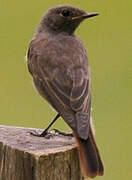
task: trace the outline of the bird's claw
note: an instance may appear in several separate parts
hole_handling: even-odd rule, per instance
[[[68,133],[61,131],[57,129],[53,129],[55,133],[61,135],[71,137],[73,137],[73,134],[72,133]]]
[[[53,133],[46,131],[41,132],[43,133],[39,133],[36,131],[30,131],[29,134],[33,136],[40,137],[46,137],[44,138],[49,139],[51,137],[53,137]]]

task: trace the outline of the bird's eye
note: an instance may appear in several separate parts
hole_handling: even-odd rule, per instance
[[[60,13],[65,17],[67,17],[71,14],[69,10],[64,10]]]

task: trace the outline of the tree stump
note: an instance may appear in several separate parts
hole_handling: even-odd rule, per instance
[[[0,180],[83,180],[83,178],[80,169],[79,163],[78,154],[75,141],[73,137],[67,137],[60,135],[52,134],[52,136],[48,139],[42,137],[38,137],[32,136],[29,132],[36,130],[37,129],[29,128],[18,127],[8,126],[2,126],[1,124],[0,129]],[[37,130],[41,133],[43,131]]]

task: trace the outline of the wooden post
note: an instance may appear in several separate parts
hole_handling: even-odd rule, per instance
[[[57,135],[53,134],[53,136],[48,139],[41,137],[37,137],[30,135],[29,131],[33,131],[36,129],[19,127],[7,126],[2,126],[1,124],[0,129],[0,180],[83,180],[82,173],[81,175],[79,163],[78,154],[74,138],[70,137],[65,137],[61,135]],[[42,132],[41,130],[38,131]]]

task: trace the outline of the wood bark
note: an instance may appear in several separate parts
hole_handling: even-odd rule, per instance
[[[1,124],[0,129],[0,180],[83,180],[83,178],[80,169],[79,163],[78,154],[75,141],[73,137],[67,137],[59,135],[52,133],[49,138],[37,137],[31,135],[30,132],[36,130],[31,128],[16,127],[8,126],[2,126]],[[37,129],[40,134],[43,131]]]

